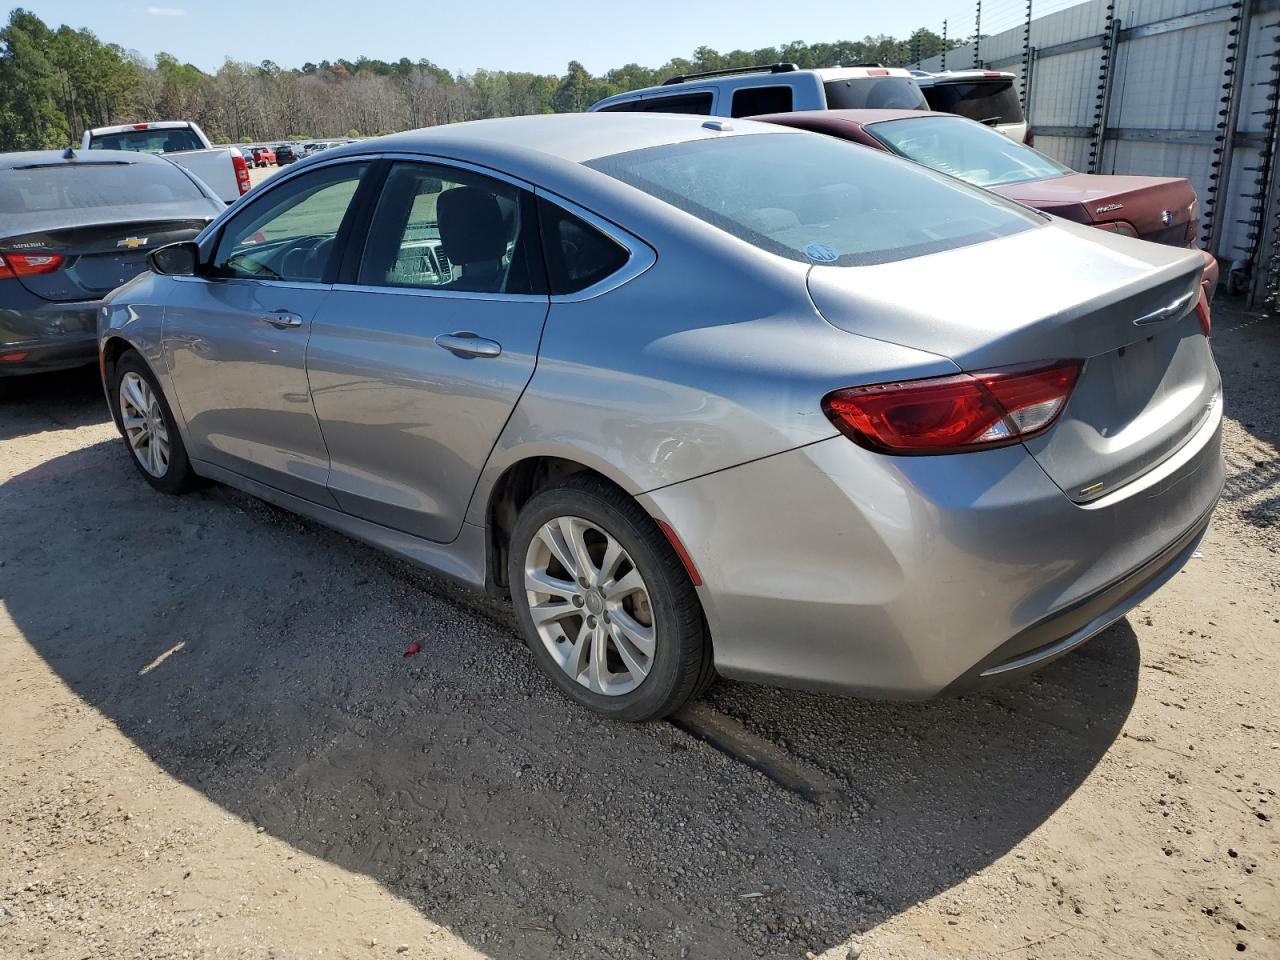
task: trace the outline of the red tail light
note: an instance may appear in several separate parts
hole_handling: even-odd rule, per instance
[[[1205,291],[1202,287],[1196,309],[1197,315],[1206,338],[1211,336],[1211,323],[1210,306]]]
[[[990,448],[1018,442],[1047,430],[1063,411],[1081,370],[1081,361],[1067,360],[1051,363],[998,368],[950,376],[843,389],[829,394],[823,401],[823,411],[838,429],[861,446],[880,452],[898,454],[938,454]]]
[[[51,254],[29,254],[5,253],[0,255],[0,279],[51,273],[59,269],[64,259],[61,255]]]
[[[250,174],[245,159],[237,152],[232,154],[233,164],[240,196],[248,192],[251,186]]]

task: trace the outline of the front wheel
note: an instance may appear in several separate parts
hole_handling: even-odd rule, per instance
[[[711,652],[697,595],[677,555],[654,521],[628,495],[601,480],[571,478],[561,485],[539,492],[521,510],[512,535],[508,571],[513,601],[525,638],[539,664],[561,690],[573,700],[611,718],[634,721],[653,719],[672,713],[708,684],[712,676]]]
[[[150,485],[160,491],[173,494],[184,492],[195,484],[196,479],[172,413],[150,369],[138,354],[132,351],[123,355],[116,364],[114,392],[121,428],[135,466]]]

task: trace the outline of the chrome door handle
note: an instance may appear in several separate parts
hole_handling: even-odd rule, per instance
[[[299,327],[303,325],[303,318],[299,315],[283,309],[267,314],[260,315],[259,319],[275,327],[282,329]]]
[[[434,342],[439,346],[461,357],[495,358],[501,354],[501,346],[498,342],[480,337],[470,331],[462,331],[451,334],[443,334],[435,337]]]

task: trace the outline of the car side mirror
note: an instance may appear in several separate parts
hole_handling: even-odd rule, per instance
[[[200,253],[198,245],[193,241],[182,241],[163,246],[151,252],[148,256],[148,262],[151,270],[160,275],[175,276],[191,276],[197,273],[200,261]]]

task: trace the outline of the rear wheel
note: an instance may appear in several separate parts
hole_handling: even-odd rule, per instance
[[[652,519],[625,493],[599,479],[573,479],[535,495],[522,509],[512,534],[508,570],[513,602],[526,639],[541,667],[568,697],[608,717],[636,721],[659,718],[676,710],[706,685],[712,675],[710,648],[697,596],[677,555]]]
[[[191,488],[196,480],[171,411],[151,371],[139,355],[131,351],[120,357],[115,366],[114,396],[125,441],[135,466],[150,485],[160,491],[173,494],[181,493]]]

